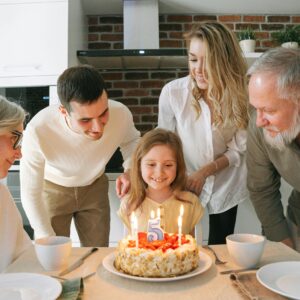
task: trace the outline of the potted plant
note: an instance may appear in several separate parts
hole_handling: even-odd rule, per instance
[[[250,27],[245,28],[247,29],[241,31],[238,35],[239,43],[241,48],[244,53],[254,52],[255,50],[255,43],[256,45],[255,39],[255,35],[253,31]]]
[[[288,27],[286,27],[286,28],[280,31],[274,33],[273,36],[274,40],[281,44],[282,47],[289,48],[294,48],[294,49],[298,48],[298,46],[300,42],[300,25],[296,25],[298,26]]]

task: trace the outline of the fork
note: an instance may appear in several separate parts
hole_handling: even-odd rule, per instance
[[[228,262],[220,260],[213,248],[207,245],[203,245],[203,248],[206,249],[210,250],[213,254],[215,258],[215,264],[218,265],[226,264]]]

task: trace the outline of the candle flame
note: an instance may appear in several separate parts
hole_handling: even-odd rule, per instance
[[[130,218],[132,222],[134,222],[135,216],[134,210],[131,214]]]
[[[154,211],[152,210],[151,209],[150,215],[151,219],[154,219],[155,215]]]

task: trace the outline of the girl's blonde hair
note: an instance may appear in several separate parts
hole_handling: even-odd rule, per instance
[[[203,73],[208,83],[208,88],[206,92],[206,97],[212,110],[213,122],[216,126],[227,127],[236,126],[234,127],[243,129],[247,127],[249,117],[248,112],[248,104],[247,81],[246,73],[247,71],[247,65],[242,53],[235,35],[231,30],[221,23],[216,21],[204,21],[193,26],[191,30],[184,35],[187,43],[187,48],[189,48],[192,39],[199,39],[204,43],[206,50],[205,62],[203,65]],[[193,80],[193,106],[195,107],[198,117],[201,113],[201,109],[198,101],[203,93],[197,86],[194,78]]]
[[[23,124],[24,120],[25,120],[26,114],[23,108],[15,103],[7,100],[6,98],[0,95],[0,134],[4,134],[14,130],[21,124]]]
[[[177,167],[176,176],[174,180],[171,185],[172,191],[180,191],[185,189],[186,181],[186,168],[183,154],[182,145],[181,141],[177,134],[171,131],[166,130],[157,128],[146,133],[141,139],[133,155],[132,160],[132,167],[130,173],[131,183],[131,187],[130,191],[128,195],[128,204],[126,208],[128,215],[137,208],[141,205],[146,196],[147,185],[144,181],[142,177],[141,170],[141,161],[144,156],[155,146],[160,145],[165,145],[169,147],[174,153],[176,158]]]

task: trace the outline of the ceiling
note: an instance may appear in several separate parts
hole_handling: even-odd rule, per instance
[[[277,14],[300,15],[300,0],[159,0],[159,13],[162,14]],[[90,15],[123,14],[123,0],[82,0],[85,12],[85,14]]]

